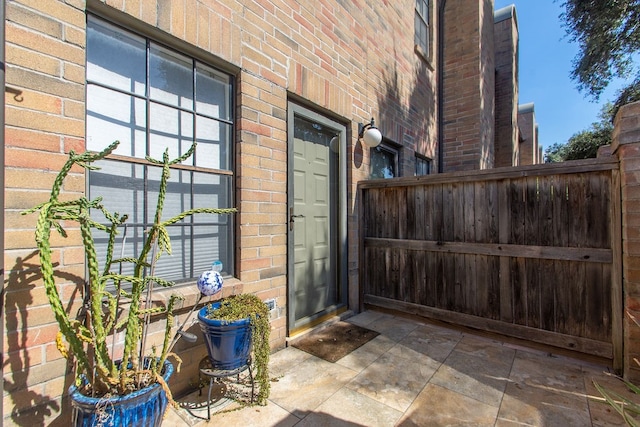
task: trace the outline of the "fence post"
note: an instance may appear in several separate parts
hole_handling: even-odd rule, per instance
[[[623,304],[622,322],[623,334],[623,374],[626,379],[636,382],[640,382],[640,366],[634,359],[640,360],[640,101],[622,107],[616,115],[611,152],[618,157],[620,176],[620,213],[613,211],[613,215],[620,215],[622,225],[620,242],[613,242],[621,247],[621,276]],[[614,336],[617,325],[614,324]],[[615,274],[612,280],[616,280]]]

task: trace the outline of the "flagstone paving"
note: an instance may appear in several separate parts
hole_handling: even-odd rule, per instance
[[[376,331],[381,334],[336,362],[330,363],[290,346],[271,355],[270,366],[272,384],[268,405],[238,408],[231,400],[218,398],[210,422],[196,417],[206,417],[205,396],[199,396],[197,392],[178,400],[193,409],[170,410],[163,425],[202,427],[210,425],[237,426],[382,426],[625,426],[623,419],[605,403],[593,385],[593,380],[629,396],[621,382],[609,374],[610,369],[594,362],[519,345],[463,330],[459,330],[421,320],[372,311],[368,311],[345,320]]]

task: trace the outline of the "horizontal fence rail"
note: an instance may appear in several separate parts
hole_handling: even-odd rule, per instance
[[[386,180],[364,181],[359,186],[361,236],[360,271],[363,299],[366,304],[394,309],[613,359],[621,352],[620,311],[621,289],[613,274],[619,262],[619,253],[612,244],[620,228],[619,196],[616,192],[617,162],[597,160]]]

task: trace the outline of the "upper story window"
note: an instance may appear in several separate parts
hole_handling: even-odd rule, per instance
[[[425,175],[429,175],[431,172],[432,160],[424,156],[420,155],[416,153],[415,158],[415,176]]]
[[[382,143],[376,147],[371,149],[371,154],[370,177],[372,179],[400,177],[398,167],[398,150],[386,144]]]
[[[416,0],[415,27],[415,42],[416,48],[425,59],[429,59],[431,52],[430,45],[431,47],[431,19],[430,0]]]
[[[203,207],[224,208],[233,206],[233,78],[208,65],[165,46],[89,15],[87,26],[86,145],[88,150],[100,151],[116,139],[121,143],[113,155],[95,164],[101,169],[88,172],[89,195],[91,199],[103,196],[106,210],[129,215],[129,219],[121,229],[114,253],[117,258],[138,256],[144,234],[153,221],[161,173],[161,168],[145,160],[146,155],[161,160],[166,148],[171,159],[185,153],[195,140],[197,147],[195,153],[184,162],[172,166],[164,207],[163,218],[167,219],[189,209]],[[164,255],[156,265],[154,274],[173,281],[187,281],[198,276],[216,260],[223,261],[225,274],[234,274],[232,215],[195,215],[168,227],[172,245],[172,256]],[[99,259],[104,259],[107,244],[106,235],[104,239],[96,239]],[[100,222],[100,213],[92,212]]]

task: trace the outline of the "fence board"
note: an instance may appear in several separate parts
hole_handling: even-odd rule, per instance
[[[461,253],[497,256],[519,256],[525,258],[537,258],[567,260],[581,262],[594,262],[611,263],[613,254],[610,249],[593,248],[549,247],[520,245],[453,242],[406,240],[370,237],[364,239],[367,246],[388,247],[410,250],[422,250],[434,252]]]
[[[466,223],[465,212],[465,196],[463,184],[457,183],[453,183],[451,195],[453,199],[452,205],[449,205],[449,209],[453,208],[447,213],[452,220],[453,224],[453,242],[465,242],[465,227]]]
[[[549,331],[556,331],[556,306],[557,296],[556,289],[557,279],[554,270],[554,260],[541,259],[539,264],[540,272],[539,281],[540,279],[540,302],[541,306],[540,315],[540,328]]]
[[[527,315],[527,326],[532,327],[537,329],[541,329],[541,287],[539,274],[540,270],[540,264],[538,259],[525,259],[525,272],[527,287],[526,303],[527,305],[526,311]]]
[[[440,206],[443,215],[439,219],[439,224],[433,224],[437,227],[440,226],[442,231],[440,238],[434,240],[443,241],[457,241],[454,237],[454,218],[453,213],[454,205],[454,193],[453,184],[449,183],[443,184],[442,193],[442,202]]]
[[[554,180],[557,184],[553,197],[553,236],[554,247],[567,247],[569,244],[569,215],[570,211],[567,203],[568,199],[567,193],[568,191],[567,177],[563,175],[557,175]]]
[[[527,318],[528,314],[527,311],[528,307],[527,300],[527,286],[525,265],[524,258],[513,258],[511,263],[512,275],[512,286],[514,323],[519,325],[528,326]]]
[[[585,285],[585,298],[586,302],[585,321],[586,335],[605,341],[611,339],[611,320],[610,311],[606,308],[611,306],[610,290],[610,283],[605,275],[606,268],[604,265],[590,264],[586,264]]]
[[[555,177],[552,176],[547,179],[540,179],[538,183],[540,196],[537,206],[538,245],[545,246],[553,246],[553,211],[554,207],[553,202]]]
[[[500,269],[502,257],[487,257],[489,265],[488,271],[487,286],[489,287],[488,298],[488,313],[490,318],[498,321],[501,317],[501,284]],[[494,273],[498,271],[498,275]]]
[[[569,214],[568,242],[569,246],[576,247],[582,247],[586,244],[582,240],[583,233],[586,229],[587,225],[585,220],[587,208],[585,201],[587,191],[583,174],[579,174],[569,181],[568,184],[568,199],[569,203],[568,210]]]
[[[617,176],[614,162],[585,161],[565,164],[505,169],[364,182],[359,187],[363,222],[361,274],[364,299],[370,303],[397,301],[400,306],[451,321],[458,319],[515,336],[524,335],[533,340],[596,354],[620,355],[621,329],[615,325],[620,316],[611,310],[621,299],[618,278],[619,249],[612,246],[611,241],[619,232],[617,198],[612,197],[612,176]]]
[[[445,191],[448,195],[448,187],[444,185],[442,186],[437,186],[425,187],[425,195],[428,191],[431,197],[431,208],[428,214],[430,220],[427,224],[429,228],[424,239],[430,239],[436,241],[443,241],[448,234],[445,231],[446,224],[450,224],[450,221],[444,221],[445,210],[445,206],[450,206],[445,199]]]
[[[524,207],[525,201],[525,195],[522,180],[512,180],[509,182],[510,188],[510,192],[511,222],[511,230],[509,243],[524,245],[525,243],[525,211]]]
[[[428,272],[433,271],[432,260],[425,252],[417,251],[413,251],[413,260],[416,279],[415,281],[416,285],[414,290],[415,294],[415,300],[418,304],[429,305],[433,306],[435,300],[434,283],[434,278],[429,275]]]
[[[539,193],[539,183],[540,177],[529,177],[522,181],[523,187],[523,205],[522,220],[524,227],[522,234],[523,244],[528,245],[539,245],[539,219],[537,207],[541,198],[545,198],[545,195]]]
[[[566,277],[566,283],[571,288],[570,322],[566,325],[568,326],[567,332],[569,335],[582,336],[586,333],[585,327],[586,299],[586,290],[585,283],[586,277],[584,264],[572,263],[569,269],[571,273],[570,277]]]
[[[414,188],[415,206],[415,213],[413,214],[414,222],[413,238],[423,240],[427,238],[426,224],[430,222],[427,213],[432,211],[425,198],[425,188],[422,186]],[[410,212],[410,208],[408,206],[408,212]],[[410,234],[409,238],[412,238]]]

